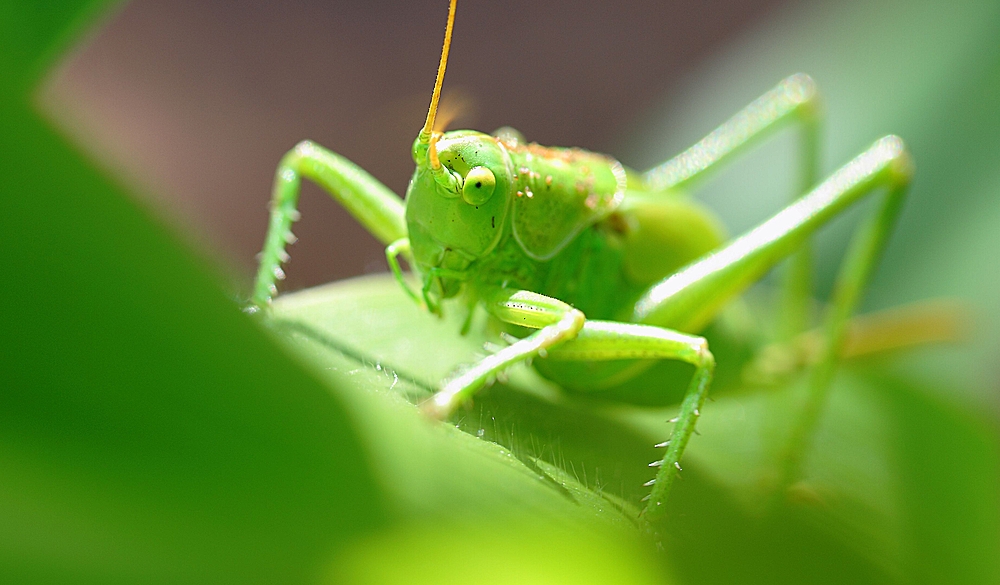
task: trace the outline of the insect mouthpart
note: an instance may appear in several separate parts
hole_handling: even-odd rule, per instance
[[[430,265],[423,263],[417,258],[417,271],[421,274],[423,283],[422,292],[425,305],[431,313],[442,316],[441,301],[459,295],[469,274],[468,269],[472,262],[471,258],[459,251],[444,248],[437,257],[437,261]]]

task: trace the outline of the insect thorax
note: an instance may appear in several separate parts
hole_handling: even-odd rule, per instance
[[[623,202],[627,181],[625,171],[619,162],[607,156],[575,148],[544,147],[533,143],[525,144],[515,141],[501,141],[510,157],[512,168],[511,230],[514,237],[528,256],[540,260],[547,260],[556,256],[583,230],[610,215]]]

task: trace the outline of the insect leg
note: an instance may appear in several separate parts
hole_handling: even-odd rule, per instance
[[[651,464],[658,469],[647,504],[642,514],[647,521],[654,521],[665,512],[664,504],[671,488],[680,471],[680,459],[695,428],[713,376],[715,362],[705,339],[658,327],[605,321],[587,321],[576,338],[553,349],[549,355],[551,360],[577,360],[668,359],[683,361],[694,365],[696,369],[678,413],[670,440],[665,443],[666,451],[662,459]]]
[[[509,289],[499,289],[484,297],[486,310],[504,322],[539,330],[479,361],[470,368],[445,382],[441,390],[421,406],[424,412],[436,418],[445,419],[461,404],[470,398],[494,376],[513,365],[547,353],[551,348],[576,336],[584,324],[585,318],[582,312],[559,300],[528,291],[517,291]]]
[[[697,330],[707,324],[727,301],[744,290],[778,262],[796,250],[801,243],[824,225],[866,196],[881,189],[887,190],[886,203],[876,216],[877,222],[860,233],[866,233],[875,229],[889,229],[913,170],[909,155],[899,137],[889,136],[881,139],[810,192],[755,228],[706,256],[691,263],[649,288],[634,306],[632,322],[648,323],[685,331]]]
[[[879,355],[932,344],[953,343],[963,338],[968,330],[969,318],[963,305],[954,299],[929,299],[852,317],[845,327],[845,336],[839,360],[847,360]],[[765,346],[743,370],[743,380],[752,385],[772,385],[815,366],[820,362],[826,343],[826,331],[822,326],[800,334],[790,341],[781,341]]]
[[[818,96],[815,84],[809,76],[797,73],[781,81],[777,86],[760,97],[684,152],[644,173],[641,177],[649,190],[665,190],[673,188],[689,189],[695,182],[702,180],[722,163],[755,145],[788,123],[800,124],[804,145],[802,167],[802,190],[808,189],[816,180],[818,171],[817,167],[816,136],[818,129]]]
[[[795,422],[784,453],[778,487],[781,493],[801,475],[802,462],[816,428],[836,367],[845,344],[849,320],[859,303],[872,273],[893,229],[902,205],[909,177],[904,182],[888,186],[889,196],[884,199],[878,209],[853,237],[837,275],[829,307],[825,316],[823,326],[825,339],[818,363],[811,372],[807,397],[803,409]]]
[[[303,141],[285,155],[277,169],[271,204],[271,216],[254,288],[252,303],[258,307],[265,306],[276,293],[275,281],[282,278],[281,264],[287,260],[286,245],[294,240],[290,226],[296,219],[301,176],[309,178],[326,190],[378,239],[387,245],[406,236],[403,201],[361,168],[344,158],[309,141]]]
[[[423,301],[419,295],[409,286],[404,277],[399,264],[398,258],[401,254],[405,256],[412,266],[413,261],[411,246],[409,238],[402,238],[389,245],[386,249],[386,258],[391,272],[398,283],[412,300],[421,306],[425,306]]]
[[[819,139],[820,113],[818,92],[812,79],[805,74],[796,74],[787,78],[731,118],[696,144],[674,158],[646,172],[642,177],[650,189],[689,188],[736,155],[757,144],[788,123],[796,124],[800,137],[799,175],[793,199],[810,190],[819,179]],[[783,274],[781,293],[781,335],[786,341],[809,327],[809,304],[812,294],[812,253],[808,242],[804,242],[793,256]]]
[[[798,476],[803,456],[809,444],[844,342],[846,325],[857,304],[894,225],[912,175],[912,162],[901,140],[893,135],[881,139],[810,192],[756,228],[702,259],[694,262],[650,288],[636,304],[631,321],[686,330],[697,330],[708,322],[720,306],[754,282],[776,263],[796,250],[800,243],[856,202],[874,192],[884,191],[885,195],[875,212],[855,234],[843,261],[825,321],[825,342],[822,355],[812,373],[809,393],[800,420],[793,424],[793,433],[783,466],[784,485]]]

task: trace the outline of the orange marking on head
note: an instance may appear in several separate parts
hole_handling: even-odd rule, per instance
[[[441,164],[438,155],[436,147],[437,142],[442,135],[440,132],[431,132],[429,140],[428,153],[430,168],[434,170],[437,170],[441,168]]]

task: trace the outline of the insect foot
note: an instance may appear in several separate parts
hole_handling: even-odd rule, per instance
[[[432,419],[442,421],[448,419],[457,407],[466,400],[468,396],[483,384],[470,384],[464,379],[470,377],[475,381],[477,372],[466,371],[450,381],[444,384],[441,390],[418,406],[424,415]]]
[[[434,420],[443,421],[447,419],[451,415],[452,409],[447,405],[443,405],[436,399],[438,395],[435,396],[419,405],[421,412],[426,416]]]

